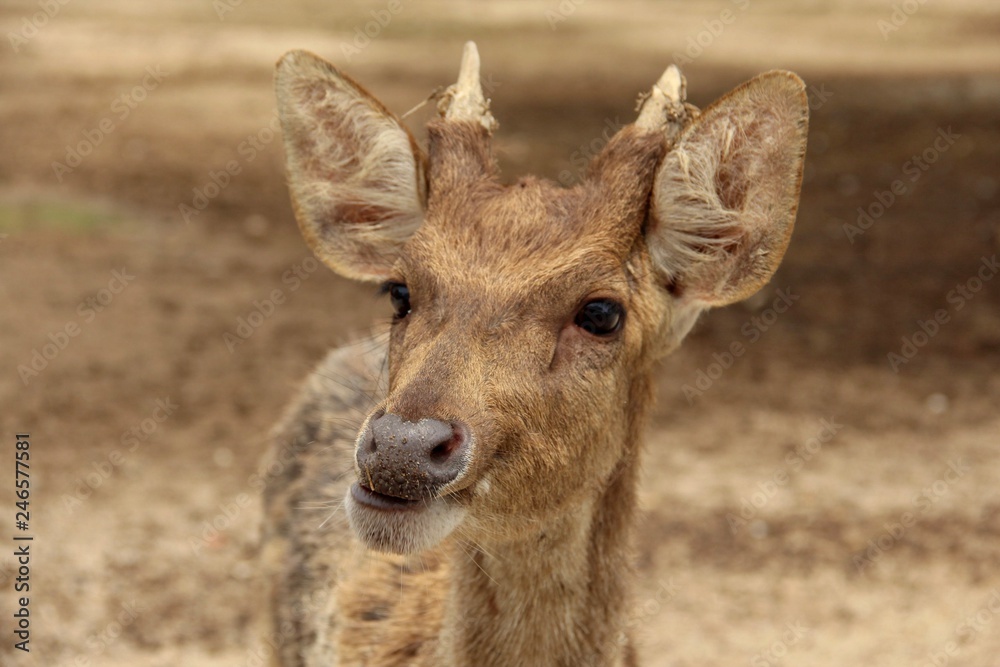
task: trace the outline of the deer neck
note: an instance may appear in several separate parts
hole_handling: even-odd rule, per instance
[[[485,667],[519,665],[574,667],[608,667],[632,664],[632,651],[624,632],[630,573],[629,544],[636,508],[640,425],[649,399],[645,390],[630,431],[632,440],[625,456],[600,494],[581,506],[577,506],[522,540],[500,543],[455,545],[451,567],[454,574],[448,598],[441,645],[444,655],[440,663],[454,667],[473,665]]]

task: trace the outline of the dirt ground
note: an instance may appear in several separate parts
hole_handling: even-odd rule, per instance
[[[105,0],[85,3],[4,2],[0,9],[0,337],[0,505],[0,664],[6,667],[258,665],[263,646],[255,549],[260,500],[251,483],[271,427],[300,380],[329,347],[360,337],[389,310],[374,294],[315,268],[291,218],[273,123],[272,63],[288,48],[308,48],[344,66],[400,113],[452,80],[463,40],[478,40],[499,129],[496,144],[506,174],[532,172],[568,182],[602,131],[632,119],[634,99],[673,60],[681,59],[692,101],[701,105],[760,70],[795,69],[808,81],[813,112],[802,204],[790,251],[772,285],[752,301],[706,315],[682,349],[662,365],[659,406],[649,428],[633,622],[645,665],[930,665],[1000,667],[1000,267],[1000,14],[990,0],[891,3],[738,0],[701,3],[597,0],[394,3],[270,3],[230,0],[144,4]],[[31,534],[30,653],[14,650],[15,534]],[[15,434],[31,433],[31,529],[14,528]],[[269,311],[248,339],[230,347],[225,337],[257,308]],[[391,17],[368,44],[357,35],[381,15]],[[260,306],[276,289],[284,300],[274,308]],[[724,358],[732,342],[744,343],[744,355]],[[783,295],[792,305],[779,316],[772,306]],[[409,117],[416,129],[429,115],[425,108]]]

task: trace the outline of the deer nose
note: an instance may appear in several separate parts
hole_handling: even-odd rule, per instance
[[[407,500],[430,499],[443,487],[456,479],[465,468],[468,445],[467,429],[462,424],[451,424],[428,418],[414,422],[404,421],[399,415],[388,413],[371,420],[361,440],[356,457],[360,472],[359,482],[376,493]]]

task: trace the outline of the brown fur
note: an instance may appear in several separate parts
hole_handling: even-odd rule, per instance
[[[383,203],[369,190],[363,196],[377,204],[371,218],[313,213],[342,210],[346,196],[336,181],[308,206],[297,200],[299,222],[318,255],[347,275],[407,284],[413,310],[382,339],[331,354],[313,375],[275,433],[274,459],[288,459],[269,484],[265,538],[276,631],[285,637],[278,664],[292,666],[604,666],[634,664],[634,650],[623,631],[642,424],[650,402],[654,361],[678,345],[704,307],[748,296],[768,280],[788,242],[799,185],[807,114],[800,82],[785,75],[767,75],[717,103],[672,142],[663,133],[633,126],[623,129],[594,161],[583,185],[567,190],[534,177],[501,186],[490,150],[490,123],[448,118],[431,122],[426,183],[411,188],[414,199],[395,212],[397,189]],[[466,423],[472,436],[465,470],[421,511],[388,520],[353,509],[346,490],[355,480],[353,440],[376,408],[415,422],[425,417]],[[297,119],[285,128],[293,197],[318,173],[350,183],[358,174],[329,175],[316,149],[344,139],[351,145],[378,142],[377,133],[406,131],[343,75],[298,53],[279,63],[278,88],[283,117]],[[616,300],[625,306],[625,324],[618,334],[598,338],[573,325],[580,306],[598,298]],[[366,184],[389,177],[364,152],[347,161],[338,148],[337,168],[364,172]],[[408,220],[414,204],[422,210],[422,223],[404,236],[386,221]],[[390,172],[409,160],[421,180],[424,158],[413,152],[390,160]],[[345,127],[357,127],[362,140],[342,137]],[[315,106],[319,89],[327,103]],[[343,501],[354,529],[344,520]]]

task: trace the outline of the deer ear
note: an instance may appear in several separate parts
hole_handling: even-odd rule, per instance
[[[400,121],[362,87],[325,61],[303,50],[287,53],[276,65],[276,90],[283,133],[290,192],[298,224],[308,244],[319,258],[343,276],[364,280],[385,280],[403,245],[422,222],[425,197],[424,159],[413,138]]]
[[[703,308],[728,304],[749,297],[768,281],[776,269],[789,242],[798,203],[807,133],[808,105],[803,82],[793,73],[776,71],[760,75],[721,98],[684,129],[658,169],[654,183],[647,243],[655,265],[678,298]]]

